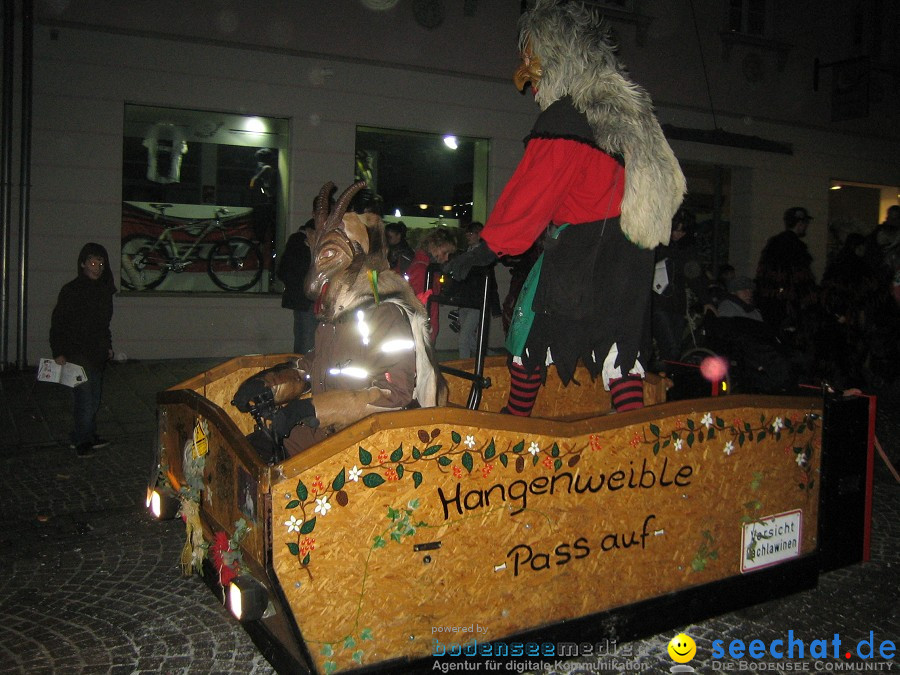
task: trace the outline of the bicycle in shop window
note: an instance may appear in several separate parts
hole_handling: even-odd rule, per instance
[[[129,290],[149,290],[158,287],[171,272],[182,273],[192,265],[205,261],[209,277],[222,290],[236,292],[247,290],[259,282],[263,272],[262,252],[258,244],[244,237],[229,235],[226,224],[234,216],[225,208],[217,208],[213,218],[194,220],[187,223],[166,218],[165,212],[172,204],[153,203],[149,205],[157,211],[156,220],[163,223],[164,229],[158,237],[141,234],[130,235],[123,240],[121,285]],[[174,236],[180,232],[180,241]],[[184,235],[188,235],[190,239],[184,240]]]

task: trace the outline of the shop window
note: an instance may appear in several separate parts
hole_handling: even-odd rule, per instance
[[[288,168],[289,127],[286,119],[127,104],[124,113],[123,169],[120,285],[125,292],[220,292],[263,293],[271,291],[275,245],[285,226]]]
[[[484,222],[487,214],[487,177],[489,141],[484,139],[433,133],[425,133],[367,127],[356,127],[355,178],[367,180],[368,190],[360,198],[361,202],[375,202],[387,222],[403,221],[408,228],[421,230],[436,227],[453,227],[473,221]]]

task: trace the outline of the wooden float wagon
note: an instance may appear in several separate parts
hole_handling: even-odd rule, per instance
[[[530,420],[497,414],[508,386],[503,358],[488,358],[484,373],[492,382],[476,412],[451,403],[467,399],[468,383],[452,377],[450,407],[373,414],[298,455],[275,465],[264,464],[246,439],[254,420],[229,404],[238,385],[253,373],[286,360],[287,355],[238,357],[158,394],[158,469],[147,496],[156,494],[157,510],[182,513],[187,529],[183,566],[202,572],[279,672],[431,670],[436,659],[460,659],[460,651],[494,659],[578,655],[576,645],[627,640],[814,586],[819,572],[867,557],[873,406],[867,398],[725,396],[665,403],[668,380],[650,375],[645,383],[646,409],[609,415],[608,395],[582,371],[577,386],[561,387],[552,374]]]

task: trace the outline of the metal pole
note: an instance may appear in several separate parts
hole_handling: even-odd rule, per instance
[[[23,0],[22,21],[22,53],[21,128],[19,212],[19,282],[18,287],[17,366],[21,370],[27,367],[27,273],[30,209],[30,183],[33,95],[33,0]]]
[[[0,316],[0,369],[5,369],[8,363],[10,246],[11,234],[11,191],[12,137],[13,122],[12,118],[14,65],[15,57],[13,53],[15,13],[14,0],[3,0],[3,55],[2,78],[2,102],[0,102],[0,130]]]

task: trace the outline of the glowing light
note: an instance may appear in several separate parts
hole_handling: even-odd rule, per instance
[[[422,210],[426,210],[428,206],[430,205],[422,203],[424,204],[419,204],[418,207]]]
[[[448,205],[445,205],[441,208],[445,211],[450,211],[452,210],[452,206]]]
[[[452,135],[448,135],[443,138],[444,144],[449,148],[455,150],[458,148],[458,141],[456,137]]]
[[[395,217],[401,217],[401,212],[399,208],[397,209],[395,209],[394,214]]]
[[[414,341],[407,339],[394,339],[383,342],[381,346],[381,351],[385,353],[394,353],[404,351],[408,351],[414,349]]]
[[[362,310],[358,310],[357,313],[358,330],[361,336],[364,345],[369,345],[370,329],[365,320],[365,314]]]
[[[337,367],[329,369],[329,374],[336,376],[346,376],[355,379],[366,379],[370,376],[367,371],[361,368],[352,366],[348,366],[344,367]]]

